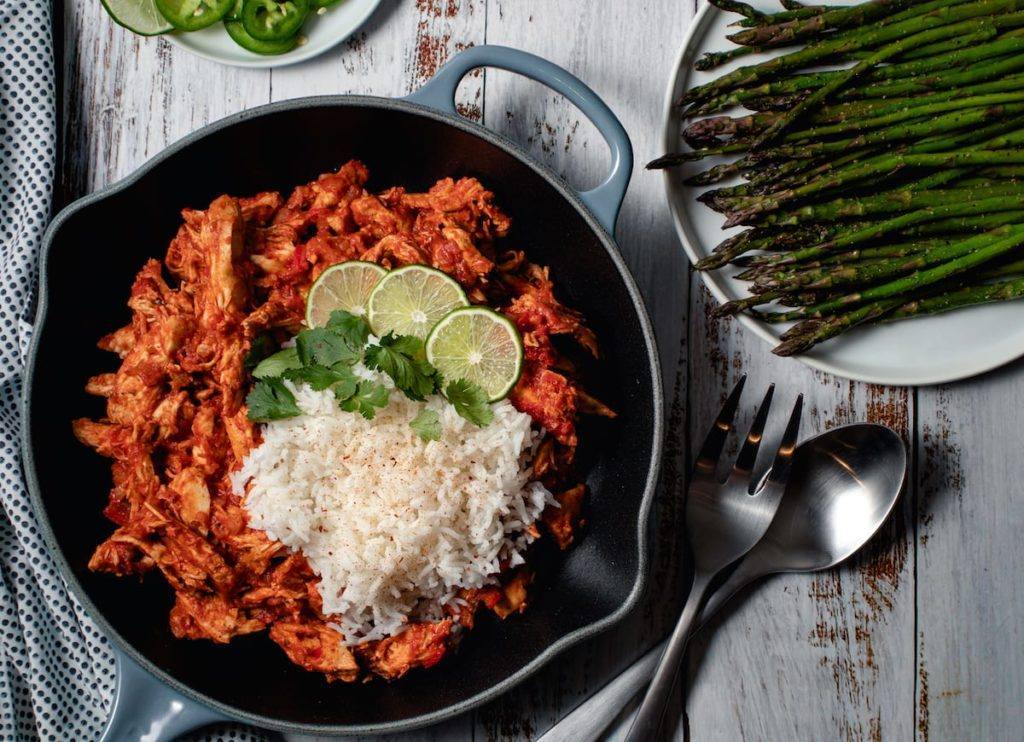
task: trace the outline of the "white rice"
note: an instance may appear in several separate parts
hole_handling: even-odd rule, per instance
[[[479,588],[495,582],[502,560],[518,565],[530,538],[524,531],[553,499],[543,486],[530,480],[530,461],[541,436],[531,428],[531,418],[505,401],[493,404],[494,421],[483,429],[463,420],[440,396],[416,403],[392,389],[389,404],[371,421],[340,409],[331,392],[288,383],[305,415],[263,425],[263,443],[249,454],[231,480],[235,492],[244,499],[251,526],[303,553],[318,576],[324,614],[331,615],[349,646],[399,633],[410,619],[437,618],[461,588]],[[408,423],[426,406],[438,412],[444,432],[438,441],[423,442]]]

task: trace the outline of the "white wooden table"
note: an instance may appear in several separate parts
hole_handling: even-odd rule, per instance
[[[455,50],[483,42],[514,46],[542,55],[586,80],[621,117],[633,141],[638,164],[617,231],[618,242],[645,295],[656,326],[670,409],[651,596],[641,611],[619,628],[566,654],[517,690],[472,714],[406,739],[529,739],[537,736],[652,642],[676,612],[682,592],[677,531],[687,457],[738,374],[748,373],[753,390],[775,380],[783,402],[805,392],[805,434],[863,419],[885,422],[903,433],[913,454],[913,479],[895,519],[861,559],[825,575],[776,577],[745,595],[695,644],[688,676],[691,687],[677,735],[697,740],[1020,740],[1024,693],[1024,538],[1023,367],[1018,363],[981,379],[937,388],[897,389],[847,382],[770,355],[768,347],[731,323],[708,319],[709,298],[689,269],[672,230],[659,176],[642,170],[642,163],[656,155],[662,93],[675,52],[694,13],[696,0],[387,0],[358,35],[311,63],[273,71],[240,70],[205,62],[161,40],[136,37],[111,23],[97,0],[65,0],[63,39],[63,164],[58,196],[64,201],[121,178],[177,138],[228,114],[274,100],[324,93],[406,94],[424,82]],[[603,173],[607,157],[602,140],[577,111],[547,89],[502,72],[488,71],[463,82],[463,112],[519,141],[575,185],[594,184]]]

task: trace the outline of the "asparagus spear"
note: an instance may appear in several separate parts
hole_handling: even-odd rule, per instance
[[[1010,211],[986,214],[952,217],[918,225],[897,232],[902,237],[919,237],[985,231],[1010,223],[1019,223],[1024,222],[1024,208]]]
[[[862,116],[875,117],[902,110],[962,99],[967,95],[976,96],[987,95],[995,93],[1017,91],[1024,89],[1024,74],[1017,74],[975,84],[965,89],[937,90],[928,90],[918,95],[905,97],[886,97],[861,99],[833,104],[824,107],[810,118],[811,123],[840,123],[853,117]]]
[[[908,212],[889,219],[847,232],[843,232],[831,240],[789,253],[779,259],[775,264],[784,264],[825,254],[864,243],[898,231],[906,227],[943,218],[968,215],[982,215],[991,216],[994,212],[1018,210],[1024,203],[1020,196],[1010,196],[978,200],[973,202],[950,204]]]
[[[712,317],[722,317],[734,315],[774,301],[794,296],[791,292],[780,291],[761,295],[756,295],[734,300],[721,304],[712,311]],[[815,303],[816,295],[810,294],[811,301]],[[800,306],[796,303],[788,304],[786,306]]]
[[[857,76],[907,50],[916,48],[938,40],[954,37],[959,34],[971,31],[978,23],[973,19],[920,32],[908,37],[901,38],[883,47],[866,59],[859,62],[828,83],[805,98],[773,123],[753,141],[751,148],[757,150],[777,137],[806,111],[822,102],[842,87],[849,84]],[[943,10],[957,11],[983,7],[985,3],[976,3]],[[926,22],[931,16],[927,15],[915,20]],[[1019,17],[1019,22],[1024,24],[1024,12]],[[894,24],[894,28],[902,24]],[[999,19],[992,19],[994,23]]]
[[[1011,149],[993,150],[969,150],[923,154],[896,154],[879,156],[860,164],[854,164],[827,177],[812,181],[801,186],[777,192],[732,215],[725,223],[726,228],[741,224],[761,213],[775,210],[788,201],[813,195],[868,178],[886,175],[907,167],[919,167],[938,168],[963,165],[989,165],[1024,164],[1024,151]]]
[[[746,3],[735,0],[709,0],[710,3],[723,11],[736,13],[750,19],[758,19],[763,18],[764,14]]]
[[[748,230],[725,240],[714,249],[710,255],[704,257],[695,264],[696,269],[705,270],[723,266],[734,258],[752,250],[771,248],[775,250],[783,250],[790,246],[795,247],[811,242],[815,243],[828,239],[837,233],[837,228],[831,225],[814,225],[810,227],[793,230]]]
[[[1024,245],[1024,225],[1013,225],[1009,235],[946,262],[895,280],[811,306],[790,311],[762,314],[760,318],[770,322],[788,321],[805,318],[821,318],[851,305],[902,296],[908,292],[928,286],[981,265]]]
[[[892,124],[948,112],[966,109],[992,107],[1024,101],[1024,92],[1011,90],[984,95],[974,95],[966,97],[954,97],[936,102],[910,106],[876,116],[864,119],[854,119],[831,125],[813,126],[787,136],[786,141],[801,141],[886,127]]]
[[[876,28],[901,22],[920,16],[932,13],[940,9],[975,1],[971,0],[932,0],[928,2],[875,0],[855,6],[832,9],[820,14],[776,24],[759,24],[754,28],[727,36],[734,43],[765,48],[790,44],[798,40],[822,35],[820,31],[850,29],[840,33],[832,34],[830,38],[848,38],[865,32],[864,26],[871,24]]]
[[[950,52],[978,45],[982,42],[993,38],[998,32],[990,27],[973,33],[928,45],[908,52],[899,56],[899,61],[906,62],[927,59]]]
[[[777,290],[784,287],[800,287],[804,289],[830,289],[838,286],[857,285],[866,285],[955,259],[992,244],[1013,233],[1013,226],[1004,227],[960,241],[941,245],[921,251],[913,255],[879,260],[833,268],[795,272],[780,272],[760,276],[753,289],[758,293]]]
[[[1020,0],[982,0],[978,2],[941,9],[929,14],[880,28],[873,28],[851,38],[835,40],[826,39],[797,51],[774,58],[757,65],[742,67],[705,85],[694,87],[683,96],[681,103],[689,104],[704,100],[736,88],[750,85],[774,77],[779,73],[809,66],[813,63],[851,51],[882,46],[905,37],[909,32],[919,37],[923,31],[954,27],[950,33],[933,35],[919,41],[916,46],[921,46],[941,39],[974,32],[988,24],[998,27],[1010,27],[1020,19],[1012,18],[1024,5]],[[907,51],[915,46],[907,46],[900,51]],[[994,17],[992,13],[1000,13],[1004,16]],[[999,23],[1000,18],[1009,19]],[[978,16],[991,16],[983,19]]]
[[[900,303],[900,299],[888,299],[869,304],[842,315],[824,320],[812,320],[794,328],[785,334],[786,340],[772,351],[783,357],[806,351],[815,345],[835,336],[856,325],[877,321],[895,321],[912,317],[934,314],[974,305],[1018,299],[1024,296],[1024,277],[991,283],[976,284],[948,291],[944,291]]]
[[[752,159],[773,160],[786,160],[793,157],[804,158],[846,152],[853,150],[911,140],[918,140],[925,136],[958,131],[981,126],[994,121],[1005,121],[1016,123],[1024,109],[1024,93],[1011,99],[1023,102],[1004,105],[993,105],[945,114],[930,120],[924,119],[895,124],[887,128],[871,130],[846,139],[831,141],[801,142],[792,144],[785,144],[764,152],[754,154]],[[717,148],[702,149],[682,154],[682,159],[697,159],[713,154],[741,151],[746,146],[746,142],[737,142]]]
[[[765,225],[792,226],[813,221],[830,221],[850,217],[874,215],[956,204],[1005,196],[1013,196],[1024,206],[1024,185],[1012,182],[984,185],[978,187],[940,190],[917,190],[911,185],[870,196],[845,197],[822,203],[806,205],[785,213],[773,214],[760,222]]]
[[[695,61],[694,68],[699,71],[705,71],[727,63],[733,60],[759,51],[756,47],[743,46],[728,50],[713,52],[707,52]]]
[[[829,258],[843,254],[838,251],[816,250],[809,254],[802,254],[808,244],[817,245],[841,233],[844,228],[862,229],[871,223],[860,222],[854,224],[816,225],[818,232],[806,232],[802,228],[779,234],[789,234],[801,243],[794,247],[791,243],[785,252],[747,256],[743,261],[744,267],[754,267],[767,270],[780,267],[802,265],[814,260]],[[903,240],[915,240],[938,237],[945,239],[955,236],[959,239],[966,239],[962,236],[988,231],[1010,224],[1024,222],[1024,209],[999,213],[950,218],[914,226],[895,233],[893,238]],[[739,252],[728,262],[733,262],[744,252]]]
[[[758,18],[744,18],[730,25],[747,28],[765,25],[773,25],[812,17],[836,9],[836,6],[803,6],[805,7],[788,9],[774,14],[766,14]]]
[[[699,120],[684,129],[682,136],[684,140],[692,146],[716,142],[718,137],[727,136],[740,137],[763,130],[778,114],[766,114],[762,113],[739,117],[719,116]]]
[[[938,73],[894,80],[890,82],[848,91],[846,95],[837,96],[842,100],[861,100],[867,98],[887,98],[918,95],[936,90],[960,89],[976,83],[998,78],[1024,69],[1024,55],[1018,54],[1014,56],[994,59],[971,67],[962,71],[956,71],[945,74]]]
[[[840,334],[858,325],[879,319],[900,306],[903,300],[897,298],[872,302],[841,315],[834,316],[826,320],[811,320],[795,327],[801,332],[793,333],[771,351],[780,356],[786,357],[805,352],[815,345]]]
[[[939,295],[910,301],[899,306],[885,319],[893,321],[917,316],[937,314],[959,308],[983,304],[1013,300],[1024,297],[1024,278],[1016,278],[998,282],[973,285]]]
[[[1005,105],[996,104],[948,113],[931,119],[913,120],[907,123],[897,123],[885,128],[870,130],[845,139],[831,141],[799,142],[777,146],[773,149],[748,155],[746,159],[751,165],[771,161],[788,161],[794,158],[804,160],[825,155],[840,153],[910,140],[917,140],[930,135],[940,134],[978,127],[994,121],[1005,121],[1015,124],[1024,110],[1024,93],[1014,94],[999,94],[1009,100],[1021,101]],[[648,168],[668,166],[710,157],[743,152],[750,146],[744,139],[713,147],[701,148],[687,152],[668,153],[649,164]],[[984,96],[990,100],[997,100],[997,96]]]
[[[971,106],[962,89],[931,92],[923,96],[886,99],[867,99],[825,106],[809,117],[809,123],[814,123],[866,129],[893,121],[927,115],[939,111],[941,106],[949,110]],[[715,142],[717,137],[729,136],[738,137],[759,133],[780,117],[777,112],[751,114],[739,117],[717,116],[697,120],[684,130],[683,138],[693,146]],[[1018,92],[1024,89],[1024,75],[1016,75],[970,87],[972,99],[1003,92]],[[786,137],[786,141],[798,141],[812,137],[812,128],[793,132]],[[896,118],[873,122],[886,116],[895,116]]]
[[[847,8],[829,11],[806,18],[770,25],[762,25],[726,36],[733,43],[746,46],[767,47],[789,44],[808,37],[820,35],[820,31],[860,26],[887,15],[891,15],[911,4],[908,0],[876,0]],[[921,4],[921,8],[928,6],[929,10],[956,2],[958,0],[933,0],[932,2]]]
[[[1018,67],[999,58],[1024,52],[1024,38],[1014,33],[998,38],[990,43],[914,61],[898,63],[876,68],[865,74],[863,80],[868,84],[839,95],[839,99],[889,97],[914,94],[924,90],[950,88],[999,76]],[[825,71],[767,80],[756,85],[746,86],[709,99],[691,111],[695,114],[707,114],[734,105],[739,105],[758,98],[791,94],[802,94],[819,88],[842,75],[842,71]],[[994,35],[999,31],[993,26],[983,24],[979,31],[954,38],[958,40],[980,33]],[[996,67],[989,66],[993,59],[1001,63]],[[885,85],[885,81],[899,81]]]
[[[871,222],[808,225],[803,227],[784,229],[777,232],[776,242],[769,246],[776,251],[786,248],[784,254],[764,254],[747,257],[744,261],[745,267],[761,267],[768,268],[773,266],[796,265],[809,261],[842,254],[834,251],[812,250],[806,255],[807,245],[819,245],[846,231],[863,229],[870,226]],[[1024,222],[1024,209],[987,214],[951,217],[904,228],[895,233],[896,238],[918,240],[922,238],[940,237],[944,239],[951,235],[961,235],[989,231],[1006,225]],[[774,233],[770,227],[750,230],[764,236]],[[745,252],[740,250],[729,259],[734,260]]]
[[[814,259],[807,259],[783,266],[800,272],[844,265],[851,263],[864,263],[881,259],[912,255],[922,251],[951,243],[953,236],[939,239],[920,240],[906,243],[888,244],[872,247],[862,247],[843,252],[833,253]],[[761,256],[743,256],[730,261],[735,265],[748,269],[735,276],[738,280],[753,280],[763,275],[778,274],[778,267],[771,264],[756,263],[756,258]]]

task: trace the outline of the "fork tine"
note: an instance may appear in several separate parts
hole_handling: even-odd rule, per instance
[[[695,464],[695,473],[699,473],[713,476],[722,450],[729,432],[732,428],[732,422],[735,415],[746,379],[746,374],[738,380],[705,439]]]
[[[771,406],[775,385],[770,384],[761,404],[758,408],[756,414],[734,465],[733,474],[742,477],[749,475],[756,462],[758,450],[763,439],[763,433]]]
[[[783,435],[776,456],[764,487],[762,491],[775,490],[772,494],[780,498],[788,478],[800,428],[803,400],[803,395],[799,394]]]

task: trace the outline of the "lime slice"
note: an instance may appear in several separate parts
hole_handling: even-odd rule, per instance
[[[460,285],[445,273],[423,265],[410,265],[390,272],[379,282],[370,295],[368,305],[368,321],[375,334],[380,337],[390,332],[400,335],[412,335],[424,340],[436,323],[455,308],[467,306],[469,302]]]
[[[336,310],[343,310],[359,316],[365,315],[367,311],[367,302],[373,289],[387,272],[384,268],[376,264],[362,261],[349,261],[329,266],[316,280],[309,291],[306,308],[306,323],[308,327],[318,327],[326,325],[331,313]]]
[[[519,380],[523,359],[523,346],[517,329],[509,319],[487,308],[474,306],[454,310],[440,321],[431,332],[426,342],[426,358],[449,382],[464,378],[482,388],[492,402],[503,399]]]
[[[170,32],[174,27],[158,10],[154,0],[101,0],[104,7],[116,23],[140,35],[149,36]]]

